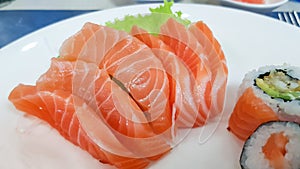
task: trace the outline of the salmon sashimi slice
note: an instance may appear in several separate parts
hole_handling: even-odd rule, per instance
[[[162,63],[168,75],[170,90],[170,102],[173,108],[171,109],[176,112],[176,125],[180,127],[193,127],[195,123],[204,123],[204,119],[199,119],[200,116],[197,116],[198,112],[198,106],[196,102],[196,96],[194,96],[195,86],[195,81],[193,77],[180,59],[174,54],[172,49],[161,40],[157,37],[150,34],[146,31],[136,26],[134,26],[131,31],[131,34],[136,37],[143,42],[149,47],[151,48],[153,52],[156,56]]]
[[[209,66],[212,73],[212,103],[210,113],[210,117],[212,118],[221,113],[223,110],[224,103],[226,91],[226,87],[228,74],[228,70],[224,53],[220,45],[216,39],[213,35],[212,31],[210,29],[204,22],[200,21],[199,21],[195,23],[194,23],[189,26],[189,30],[203,47],[204,55],[208,58],[209,62]]]
[[[235,1],[247,3],[254,4],[262,4],[266,3],[266,0],[235,0]]]
[[[259,125],[265,122],[278,120],[278,118],[275,112],[259,98],[255,96],[254,92],[252,88],[247,88],[243,94],[238,100],[230,117],[228,129],[239,138],[243,140],[246,140],[255,130]]]
[[[80,59],[85,61],[99,64],[107,52],[117,43],[121,40],[127,38],[128,36],[127,32],[120,31],[107,27],[92,23],[87,22],[82,28],[79,32],[65,40],[60,48],[59,54],[61,58],[72,61]]]
[[[90,153],[93,157],[102,162],[112,164],[119,168],[129,169],[132,168],[144,168],[151,162],[146,159],[124,157],[116,155],[120,151],[125,151],[126,149],[116,138],[104,123],[100,121],[98,121],[96,129],[101,129],[100,133],[94,129],[89,129],[96,135],[92,136],[87,134],[85,129],[83,129],[82,124],[78,118],[78,114],[84,114],[87,122],[97,118],[87,118],[96,112],[91,109],[79,98],[72,95],[69,91],[57,90],[52,92],[48,91],[40,91],[34,86],[20,84],[10,93],[9,100],[15,105],[17,109],[39,118],[47,122],[51,126],[55,128],[62,136],[74,144],[80,147],[84,150]],[[102,143],[94,143],[94,137],[101,137]],[[77,108],[75,108],[74,98],[76,98],[76,102],[81,104],[76,104]]]
[[[168,79],[163,66],[148,47],[124,31],[120,31],[104,26],[88,23],[87,22],[80,32],[65,41],[60,50],[60,58],[66,60],[81,60],[94,63],[100,66],[99,68],[106,70],[110,76],[128,91],[133,98],[147,115],[148,118],[151,119],[155,132],[161,133],[172,127],[171,119],[172,115],[171,109],[168,103],[168,96],[169,92]],[[72,47],[77,45],[77,48],[82,50],[76,50]],[[101,50],[97,48],[103,48]]]
[[[185,65],[194,77],[197,87],[196,85],[197,91],[196,89],[197,102],[200,106],[198,111],[199,113],[200,119],[206,119],[210,111],[211,103],[211,90],[212,86],[211,79],[211,72],[208,66],[208,61],[203,52],[202,46],[197,40],[192,33],[190,33],[186,27],[173,19],[169,19],[166,23],[161,26],[161,31],[159,35],[160,39],[174,50],[175,53]],[[202,124],[195,124],[195,128],[196,127]]]
[[[172,127],[172,115],[171,108],[168,102],[169,98],[169,84],[167,75],[163,66],[159,59],[157,59],[150,48],[136,38],[132,36],[122,40],[113,47],[105,56],[99,67],[105,70],[128,91],[132,97],[137,103],[147,116],[153,126],[155,132],[159,134],[168,130]]]
[[[103,121],[107,123],[109,127],[120,141],[122,144],[126,144],[126,147],[141,157],[152,157],[158,155],[162,155],[170,150],[170,145],[166,143],[171,141],[172,136],[160,135],[155,134],[153,127],[150,125],[148,120],[144,113],[131,97],[120,87],[114,82],[111,79],[107,72],[98,68],[98,66],[93,63],[87,63],[83,61],[70,62],[54,58],[49,69],[37,82],[37,88],[41,90],[48,86],[48,84],[54,84],[56,90],[66,90],[71,92],[85,101],[98,115]],[[66,88],[66,84],[70,84],[70,87]],[[148,146],[151,145],[148,149],[143,148]]]

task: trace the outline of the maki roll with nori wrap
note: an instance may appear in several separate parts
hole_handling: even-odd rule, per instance
[[[239,96],[238,100],[230,117],[228,129],[238,137],[243,140],[247,139],[259,125],[265,122],[277,120],[300,122],[300,68],[298,67],[286,65],[280,66],[266,66],[250,72],[246,74],[241,85],[240,86],[238,96]]]
[[[274,121],[261,124],[255,131],[247,140],[244,145],[241,155],[240,160],[240,164],[242,169],[300,169],[300,125],[294,122],[278,121]]]

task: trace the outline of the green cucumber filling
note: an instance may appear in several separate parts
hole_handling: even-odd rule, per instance
[[[259,76],[259,77],[255,79],[255,84],[262,90],[271,97],[275,98],[279,98],[285,100],[285,101],[289,101],[296,100],[294,99],[300,100],[300,80],[296,78],[294,78],[287,74],[286,71],[282,70],[274,70],[269,72]]]

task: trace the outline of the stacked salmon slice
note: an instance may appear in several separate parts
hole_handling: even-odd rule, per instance
[[[177,133],[180,128],[192,128],[204,125],[208,119],[212,118],[222,113],[228,73],[225,58],[220,46],[207,25],[200,21],[186,27],[175,20],[171,18],[160,28],[161,32],[157,35],[151,34],[137,26],[133,26],[130,33],[91,23],[86,23],[81,30],[67,40],[62,44],[59,58],[52,58],[50,68],[37,80],[35,85],[27,85],[21,84],[15,87],[8,98],[15,106],[19,110],[40,118],[59,131],[61,135],[74,144],[89,152],[93,157],[104,163],[108,163],[119,168],[144,168],[170,151],[173,147],[179,143],[180,137]]]

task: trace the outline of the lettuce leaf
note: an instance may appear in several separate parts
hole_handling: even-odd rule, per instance
[[[117,18],[112,22],[106,22],[106,26],[119,30],[124,30],[122,31],[130,32],[132,26],[136,25],[146,30],[150,33],[155,34],[159,33],[160,26],[164,24],[169,18],[173,18],[184,25],[188,25],[192,22],[188,20],[183,18],[182,17],[182,12],[180,11],[174,12],[171,10],[171,6],[172,8],[174,2],[172,1],[164,0],[164,4],[156,8],[151,8],[149,9],[151,13],[149,14],[129,15],[126,16],[122,19],[121,20]]]

